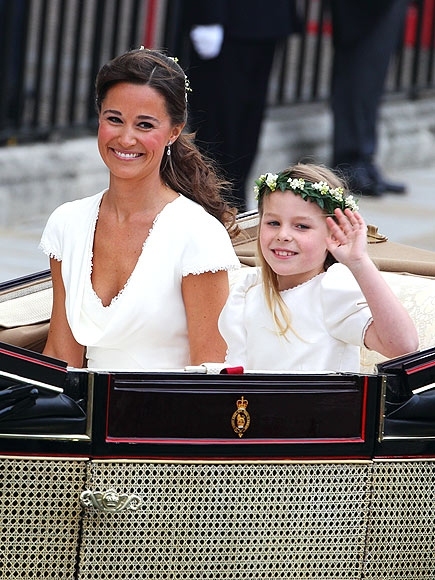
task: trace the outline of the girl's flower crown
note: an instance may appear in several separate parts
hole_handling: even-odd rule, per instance
[[[328,214],[332,214],[337,207],[343,210],[348,208],[352,211],[358,211],[358,206],[352,195],[344,195],[344,191],[343,187],[331,188],[326,182],[322,181],[312,183],[301,178],[297,179],[289,177],[289,173],[285,171],[277,174],[267,173],[262,175],[255,181],[254,190],[256,200],[260,201],[264,195],[277,190],[283,191],[290,190],[299,195],[305,200],[309,200],[314,202],[323,210]]]

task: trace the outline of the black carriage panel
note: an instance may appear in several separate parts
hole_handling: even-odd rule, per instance
[[[84,371],[67,371],[67,364],[62,361],[19,347],[0,342],[0,452],[9,453],[28,453],[45,455],[47,453],[81,455],[89,455],[92,426],[92,375]]]
[[[399,457],[435,457],[435,348],[429,348],[378,364],[378,371],[385,376],[386,390],[386,401],[381,400],[382,413],[385,417],[381,426],[379,439],[375,452],[376,457],[394,456]]]
[[[250,373],[241,375],[169,373],[124,373],[96,374],[95,379],[94,450],[97,455],[129,455],[151,457],[171,456],[182,457],[288,457],[321,456],[370,457],[376,436],[379,420],[378,404],[383,377],[346,374],[288,375],[282,374]]]
[[[387,361],[378,365],[379,372],[392,376],[398,377],[403,389],[407,391],[415,390],[433,383],[435,383],[435,348],[430,348],[421,351],[393,359]]]

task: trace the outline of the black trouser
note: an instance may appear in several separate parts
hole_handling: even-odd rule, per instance
[[[202,60],[193,55],[189,70],[189,74],[192,91],[189,95],[190,113],[190,125],[197,133],[197,144],[218,161],[228,178],[232,181],[234,200],[241,210],[246,209],[246,201],[245,186],[250,186],[246,182],[255,157],[266,103],[269,78],[276,44],[275,40],[264,41],[239,39],[225,39],[219,56],[211,60]]]
[[[333,22],[334,53],[331,98],[333,117],[333,165],[349,164],[368,161],[370,164],[376,151],[378,110],[383,91],[390,58],[398,45],[403,29],[408,0],[378,0],[374,3],[357,0],[331,0],[331,7]]]

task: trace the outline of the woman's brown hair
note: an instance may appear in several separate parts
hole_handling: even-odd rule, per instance
[[[187,120],[187,99],[189,87],[187,79],[183,70],[174,59],[160,51],[141,48],[127,52],[113,59],[104,65],[97,75],[95,88],[97,112],[100,112],[103,101],[111,87],[122,82],[147,85],[157,91],[164,99],[167,112],[173,125],[184,125]],[[225,225],[230,235],[234,236],[239,232],[235,222],[236,210],[229,205],[225,199],[230,193],[230,184],[223,178],[214,162],[203,155],[194,144],[194,134],[182,133],[171,146],[171,155],[164,155],[160,167],[161,178],[169,187],[196,202]]]

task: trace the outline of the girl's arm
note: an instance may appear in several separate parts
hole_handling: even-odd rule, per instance
[[[182,285],[182,292],[186,312],[190,351],[190,364],[199,365],[205,362],[223,362],[226,354],[226,344],[218,330],[218,321],[219,315],[227,299],[229,292],[228,272],[224,271],[208,272],[198,275],[191,274],[183,278]]]
[[[335,258],[350,269],[359,285],[365,297],[372,314],[373,320],[367,330],[365,337],[365,344],[369,349],[374,350],[389,358],[393,358],[414,351],[418,349],[418,333],[410,316],[372,261],[367,252],[366,227],[365,222],[358,212],[335,210],[335,220],[328,216],[327,221],[331,234],[327,241],[328,250],[333,254]]]
[[[84,347],[78,343],[73,336],[66,317],[65,304],[65,290],[61,273],[61,262],[51,258],[50,263],[53,291],[53,304],[49,330],[46,345],[43,352],[47,355],[66,361],[68,365],[79,368],[83,367],[84,361]]]

